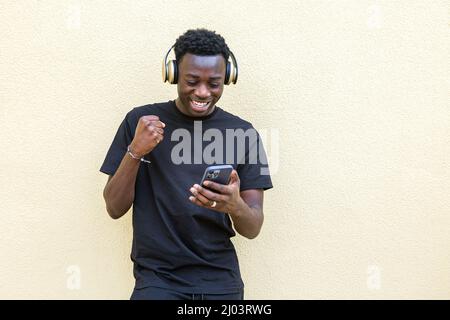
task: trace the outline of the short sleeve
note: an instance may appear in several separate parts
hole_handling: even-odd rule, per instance
[[[242,191],[252,189],[261,189],[265,190],[273,188],[268,165],[267,156],[260,136],[257,132],[257,137],[256,141],[253,145],[249,145],[247,150],[246,150],[244,163],[238,164],[237,170],[240,180],[240,190]]]
[[[133,138],[136,125],[133,115],[132,111],[129,111],[126,116],[120,125],[118,129],[110,147],[107,153],[104,161],[99,171],[109,175],[114,175],[120,164],[127,150],[127,146],[131,143]]]

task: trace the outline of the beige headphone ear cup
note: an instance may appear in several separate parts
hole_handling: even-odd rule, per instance
[[[177,67],[176,61],[172,60],[171,59],[168,63],[167,70],[167,78],[169,83],[172,84],[176,84],[178,76]]]
[[[235,68],[234,64],[230,61],[228,62],[230,66],[229,68],[230,72],[230,73],[227,85],[229,85],[233,83],[234,83],[235,75],[236,75],[235,72]]]
[[[163,83],[167,81],[168,77],[167,72],[167,66],[165,62],[165,59],[163,59],[162,66],[162,77]]]
[[[230,83],[230,77],[231,69],[232,67],[230,62],[228,61],[226,62],[226,66],[224,82],[225,85],[229,85]]]
[[[235,84],[237,80],[237,69],[235,65],[232,61],[228,61],[227,64],[226,68],[226,72],[224,84],[226,85]]]
[[[237,67],[233,64],[233,68],[232,66],[233,71],[233,75],[232,82],[230,83],[236,84],[238,76],[238,71]]]
[[[236,59],[234,55],[231,51],[229,51],[231,60],[227,61],[230,66],[231,67],[227,69],[231,69],[230,72],[228,80],[228,84],[232,84],[230,83],[236,84],[238,77],[238,67]],[[227,66],[228,68],[228,65]]]

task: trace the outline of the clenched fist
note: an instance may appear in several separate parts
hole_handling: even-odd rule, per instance
[[[138,157],[142,157],[153,150],[164,138],[164,130],[165,124],[159,120],[159,117],[154,115],[141,116],[136,127],[135,135],[131,144],[130,147],[134,155]]]

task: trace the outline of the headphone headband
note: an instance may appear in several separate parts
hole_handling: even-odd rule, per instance
[[[167,61],[170,52],[175,48],[175,43],[167,52],[163,60],[162,72],[163,82],[167,81],[172,84],[176,84],[178,80],[178,65],[176,60]],[[229,57],[231,57],[232,62],[226,60],[226,72],[224,84],[228,85],[232,83],[236,84],[238,77],[238,67],[236,59],[234,55],[230,49],[229,52]]]

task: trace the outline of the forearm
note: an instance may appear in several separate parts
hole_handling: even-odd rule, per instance
[[[261,229],[263,222],[264,218],[263,217],[262,208],[257,205],[250,207],[242,198],[238,206],[234,212],[230,214],[235,230],[240,234],[248,239],[252,239],[256,237],[259,233]]]
[[[106,207],[109,214],[113,219],[117,219],[124,215],[130,208],[134,200],[136,178],[139,167],[140,161],[132,158],[129,154],[126,153],[123,158],[119,167],[104,189],[103,195],[106,203]]]

